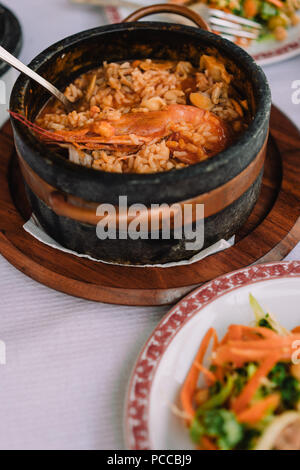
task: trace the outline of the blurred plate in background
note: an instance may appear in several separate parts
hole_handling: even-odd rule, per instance
[[[265,39],[261,41],[253,41],[251,45],[246,48],[247,52],[253,56],[253,57],[259,65],[266,65],[279,62],[290,58],[300,54],[300,23],[298,25],[288,29],[288,37],[283,41],[277,41],[274,39]],[[108,22],[112,23],[116,23],[120,22],[136,9],[147,4],[160,3],[160,2],[142,0],[140,1],[137,0],[135,6],[124,6],[114,7],[116,6],[104,7]],[[153,15],[146,18],[144,20],[153,21],[164,21],[177,22],[181,24],[185,23],[194,26],[192,23],[176,15],[165,14],[163,15]],[[103,0],[93,0],[99,3],[104,4]],[[124,3],[120,1],[119,3]]]

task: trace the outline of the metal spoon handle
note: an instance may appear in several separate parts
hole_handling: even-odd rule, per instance
[[[46,89],[60,101],[61,101],[67,110],[71,109],[72,103],[65,97],[63,93],[59,91],[56,87],[28,67],[12,55],[1,46],[0,47],[0,59],[1,59],[19,71],[23,73],[34,80]]]

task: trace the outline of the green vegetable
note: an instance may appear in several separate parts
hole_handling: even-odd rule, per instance
[[[224,404],[229,397],[233,389],[234,384],[234,380],[232,376],[230,375],[229,375],[226,383],[221,389],[219,392],[211,396],[211,398],[209,399],[197,409],[197,416],[200,416],[203,412],[204,410],[208,410],[219,407]]]
[[[243,426],[238,423],[233,413],[225,409],[220,409],[216,410],[207,410],[203,417],[203,426],[205,431],[205,435],[216,438],[218,447],[223,450],[229,450],[234,448],[243,437]]]
[[[276,16],[278,13],[278,9],[274,6],[269,3],[265,2],[263,2],[261,8],[260,14],[263,19],[267,21],[270,17]]]
[[[204,428],[200,421],[196,418],[194,418],[189,429],[190,437],[194,443],[199,444],[202,436],[204,433]]]
[[[240,440],[236,448],[238,450],[252,450],[254,447],[256,443],[256,439],[261,435],[261,431],[257,429],[244,427],[243,436],[242,440]]]
[[[265,327],[270,329],[275,332],[281,334],[286,334],[287,331],[279,324],[275,317],[274,317],[268,313],[265,313],[264,311],[258,302],[253,296],[252,294],[249,294],[249,301],[254,313],[257,326]]]
[[[267,40],[274,39],[274,34],[270,32],[265,32],[263,31],[260,35],[258,39],[255,41],[260,42],[262,42]]]
[[[235,383],[235,395],[239,395],[244,387],[247,381],[247,378],[246,371],[245,369],[245,374],[239,372],[236,378]]]
[[[259,321],[265,318],[266,318],[266,314],[258,302],[252,294],[250,292],[249,297],[249,301],[255,316],[256,322],[259,323]]]
[[[278,362],[269,373],[269,379],[277,385],[280,386],[282,385],[284,381],[287,376],[287,364],[280,362]]]
[[[286,409],[291,409],[295,408],[296,405],[300,398],[300,394],[299,381],[295,378],[291,376],[288,376],[283,382],[280,390],[283,403]]]
[[[251,362],[244,365],[244,367],[239,368],[234,371],[238,374],[235,380],[235,394],[238,395],[242,390],[247,382],[253,375],[256,371],[257,370],[257,366],[255,363]]]
[[[255,363],[251,362],[246,365],[247,370],[247,374],[248,378],[250,378],[254,375],[257,370],[257,365]]]
[[[217,394],[221,391],[222,387],[222,383],[221,382],[217,380],[213,385],[209,387],[209,395],[212,396]]]
[[[239,16],[239,14],[240,16],[242,12],[242,8],[240,6],[238,7],[234,9],[233,9],[232,13]]]
[[[254,396],[255,401],[256,400],[260,400],[271,394],[274,389],[275,388],[269,387],[271,386],[262,385],[256,392]]]
[[[276,386],[281,395],[282,402],[285,409],[294,409],[300,399],[300,382],[294,377],[290,374],[289,369],[289,365],[285,363],[279,362],[271,371],[268,376],[268,377]]]
[[[234,448],[244,437],[244,427],[238,423],[235,416],[232,412],[225,409],[215,409],[213,410],[208,410],[204,411],[200,418],[194,418],[194,419],[190,428],[190,436],[193,441],[198,444],[201,442],[201,437],[205,435],[206,436],[212,437],[216,440],[218,447],[222,450],[229,450]]]
[[[261,319],[258,323],[258,326],[267,328],[273,330],[272,326],[270,324],[266,318]]]

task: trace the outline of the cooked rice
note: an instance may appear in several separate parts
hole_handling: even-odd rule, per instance
[[[175,62],[147,60],[121,63],[104,63],[102,67],[82,75],[66,88],[65,95],[72,102],[79,101],[78,110],[67,114],[62,105],[58,102],[48,104],[36,121],[39,126],[54,132],[79,130],[97,124],[101,125],[101,135],[109,138],[113,133],[113,125],[123,116],[129,113],[146,113],[165,110],[171,105],[177,104],[182,105],[190,104],[213,113],[228,124],[234,133],[239,133],[246,128],[247,101],[239,99],[230,84],[232,77],[221,62],[212,57],[202,55],[199,68],[195,68],[190,62]],[[130,146],[104,145],[93,148],[69,144],[69,159],[74,163],[99,170],[120,173],[125,172],[150,173],[178,169],[210,157],[209,152],[218,138],[214,133],[208,120],[197,126],[187,122],[171,123],[168,127],[170,134],[167,138],[156,137],[145,143],[135,134],[128,135]],[[169,136],[175,134],[181,136],[176,141]],[[194,162],[188,158],[191,154],[195,156]]]

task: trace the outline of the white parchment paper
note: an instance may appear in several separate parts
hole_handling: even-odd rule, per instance
[[[34,217],[30,217],[32,218],[23,225],[24,230],[41,242],[51,247],[64,252],[71,254],[80,258],[84,258],[89,259],[96,262],[100,262],[108,264],[117,264],[115,263],[110,263],[106,261],[96,259],[88,255],[75,252],[66,248],[61,245],[48,235],[38,223]],[[176,262],[162,264],[148,265],[138,265],[138,267],[158,267],[167,268],[176,266],[187,265],[194,263],[208,256],[231,247],[234,243],[235,237],[233,236],[230,240],[226,241],[227,240],[222,239],[216,243],[209,247],[199,252],[199,253],[187,260]],[[123,266],[131,266],[127,264]]]

